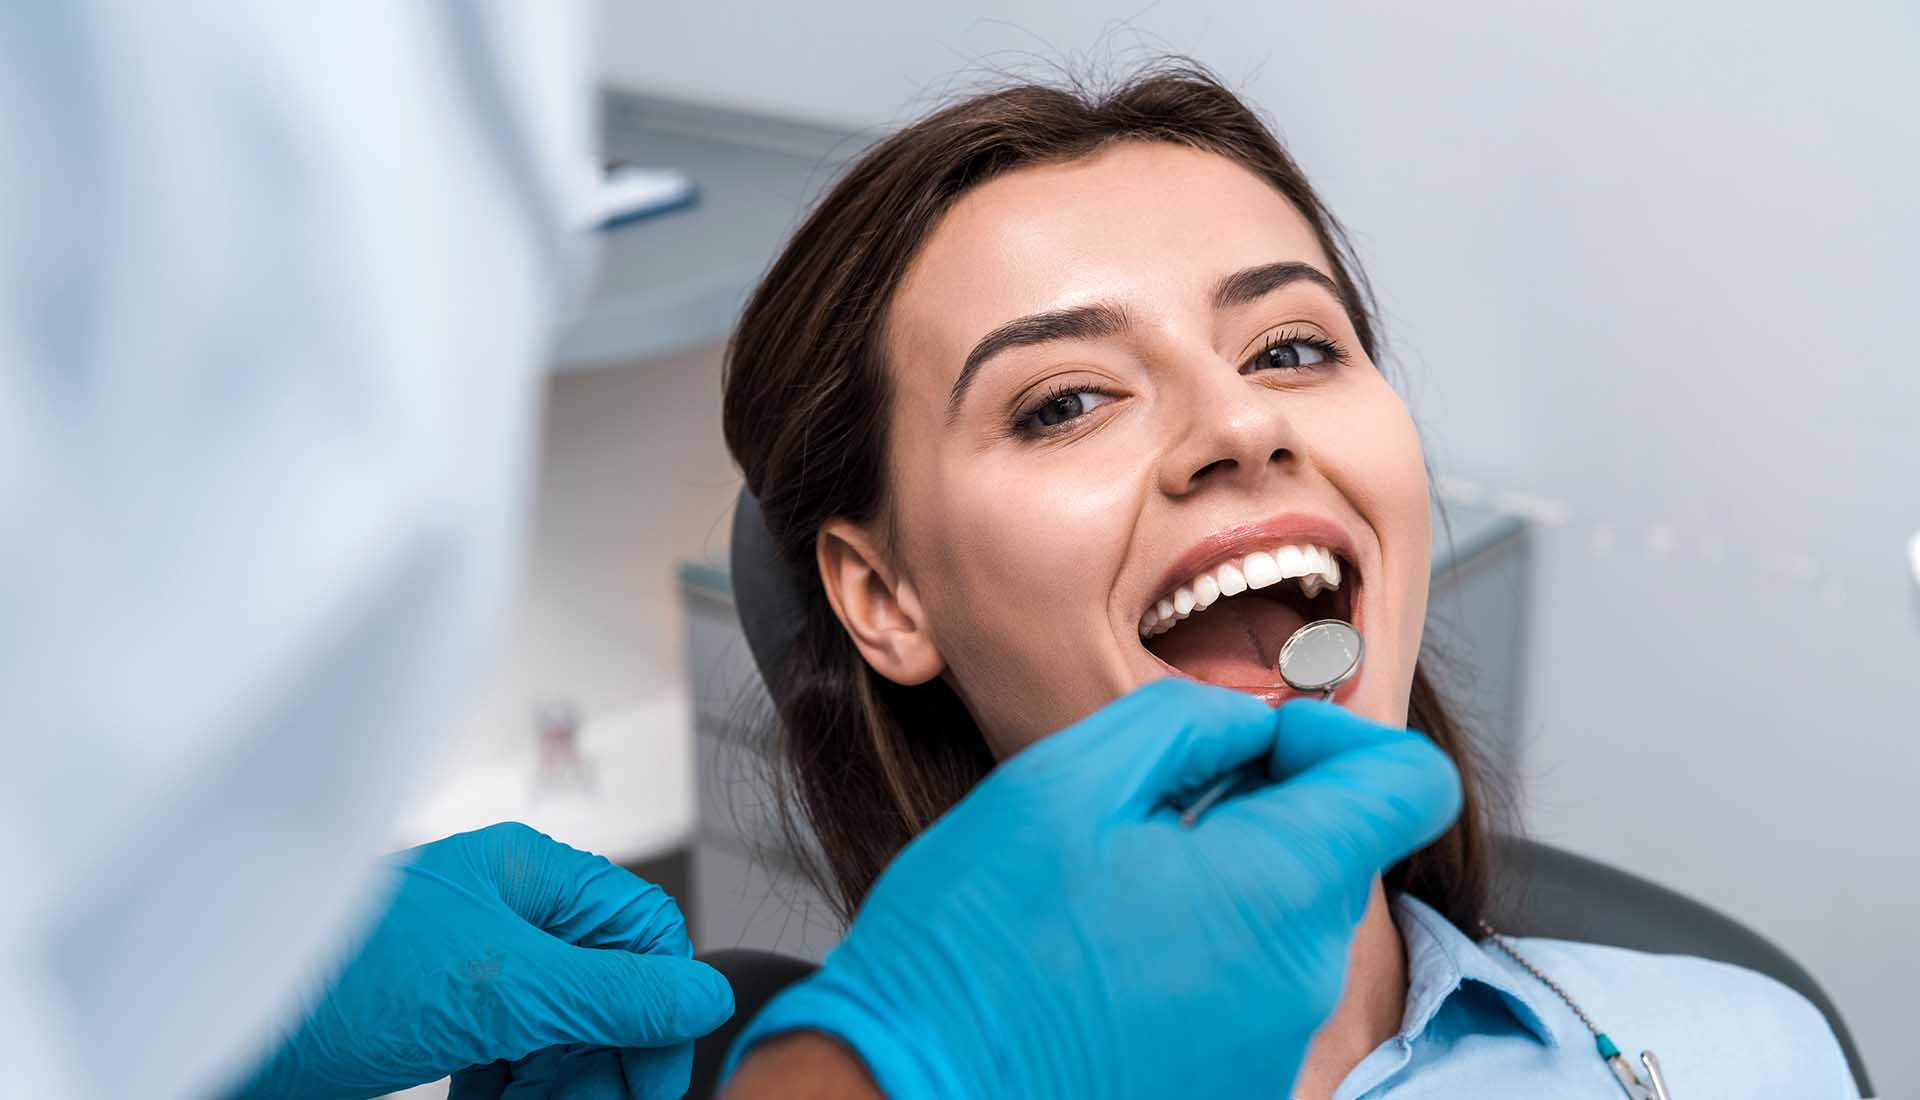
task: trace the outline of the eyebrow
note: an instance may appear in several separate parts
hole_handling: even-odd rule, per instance
[[[1226,309],[1245,304],[1292,283],[1304,281],[1316,284],[1328,292],[1345,310],[1348,306],[1345,295],[1334,280],[1314,266],[1300,262],[1288,261],[1268,264],[1239,271],[1222,279],[1216,286],[1213,297],[1214,309]]]
[[[955,417],[967,391],[982,365],[994,356],[1012,348],[1064,340],[1088,340],[1104,338],[1124,330],[1130,322],[1123,309],[1109,304],[1093,304],[1030,315],[1002,325],[991,331],[973,347],[953,385],[947,408],[949,422]]]
[[[951,423],[981,367],[993,357],[1009,349],[1063,340],[1090,340],[1108,337],[1126,329],[1130,321],[1125,311],[1118,306],[1100,303],[1034,314],[1000,325],[981,339],[969,353],[953,385],[947,407],[947,418]],[[1291,284],[1306,281],[1322,287],[1346,310],[1348,302],[1337,283],[1314,266],[1291,260],[1252,267],[1226,276],[1217,283],[1211,299],[1214,309],[1226,309],[1246,304]]]

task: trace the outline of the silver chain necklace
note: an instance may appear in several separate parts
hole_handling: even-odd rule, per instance
[[[1509,940],[1483,919],[1478,922],[1479,929],[1494,941],[1498,947],[1565,1002],[1593,1035],[1599,1053],[1631,1100],[1671,1100],[1657,1056],[1650,1050],[1641,1051],[1640,1060],[1652,1084],[1643,1083],[1607,1034],[1601,1031],[1587,1014],[1560,985],[1518,952]]]

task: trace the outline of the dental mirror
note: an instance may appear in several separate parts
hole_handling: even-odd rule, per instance
[[[1364,643],[1361,635],[1350,623],[1335,619],[1323,619],[1304,625],[1294,632],[1282,646],[1278,659],[1279,673],[1288,686],[1303,693],[1318,692],[1323,700],[1330,699],[1337,688],[1357,674],[1364,654]],[[1239,780],[1239,775],[1228,775],[1220,779],[1197,800],[1181,813],[1181,825],[1190,827]]]
[[[1278,660],[1280,675],[1290,687],[1303,692],[1320,692],[1325,699],[1356,673],[1363,657],[1364,643],[1358,631],[1347,622],[1335,619],[1324,619],[1305,625],[1293,633],[1281,649]]]

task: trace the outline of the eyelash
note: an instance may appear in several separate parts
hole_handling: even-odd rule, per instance
[[[1031,438],[1041,438],[1051,436],[1070,429],[1074,421],[1084,418],[1085,414],[1052,426],[1037,425],[1033,423],[1036,417],[1053,402],[1064,396],[1082,393],[1093,393],[1108,397],[1113,396],[1102,389],[1082,383],[1064,382],[1053,385],[1038,398],[1028,403],[1016,414],[1012,427],[1013,434]]]
[[[1344,365],[1347,361],[1346,351],[1332,339],[1312,330],[1298,329],[1282,329],[1268,336],[1260,350],[1241,367],[1243,374],[1259,359],[1268,355],[1278,348],[1296,344],[1311,347],[1321,352],[1325,359],[1325,363],[1292,368],[1296,370],[1311,370],[1317,367],[1336,368]]]
[[[1296,371],[1337,368],[1346,364],[1347,356],[1340,344],[1312,330],[1288,330],[1282,329],[1268,336],[1260,350],[1240,366],[1242,374],[1260,370],[1253,364],[1279,348],[1297,344],[1317,349],[1325,358],[1325,363],[1289,368]],[[1031,423],[1042,410],[1061,397],[1081,393],[1092,393],[1112,397],[1108,392],[1082,383],[1062,382],[1051,387],[1038,398],[1027,403],[1015,416],[1011,427],[1013,435],[1034,438],[1043,438],[1071,430],[1074,422],[1085,418],[1085,413],[1053,426],[1038,426]]]

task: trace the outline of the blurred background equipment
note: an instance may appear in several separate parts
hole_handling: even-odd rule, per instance
[[[690,179],[678,170],[670,168],[653,168],[621,162],[608,163],[598,194],[594,223],[604,230],[679,210],[697,201],[698,191]]]
[[[579,746],[579,715],[573,705],[561,699],[537,706],[534,716],[537,728],[534,796],[536,800],[548,794],[591,795],[594,788],[592,771]]]

